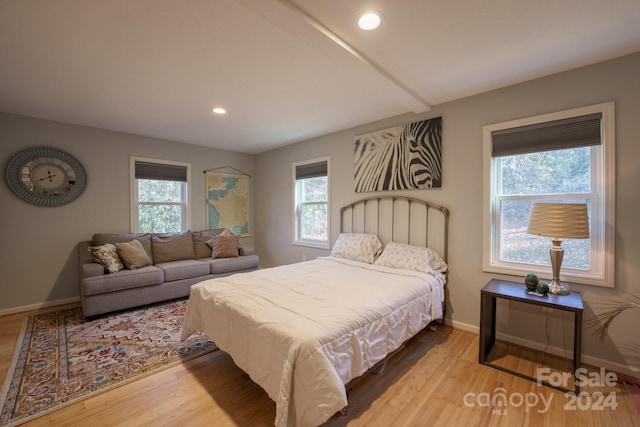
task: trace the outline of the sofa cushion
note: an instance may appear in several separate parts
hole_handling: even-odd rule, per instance
[[[210,258],[212,253],[210,246],[207,245],[207,243],[212,237],[196,235],[194,232],[193,235],[193,243],[195,255],[197,259],[204,258]]]
[[[133,270],[124,270],[117,272],[119,273],[86,278],[81,281],[81,289],[82,295],[94,295],[139,287],[162,284],[164,280],[163,271],[159,268],[152,266],[147,266]],[[132,306],[137,305],[133,302]]]
[[[97,233],[93,235],[93,244],[96,246],[102,245],[106,243],[114,244],[118,242],[122,243],[124,242],[128,242],[134,239],[140,241],[143,247],[147,253],[150,259],[152,258],[151,239],[151,233],[125,233],[121,234],[111,233]]]
[[[139,240],[134,239],[128,242],[116,242],[115,245],[118,254],[124,265],[131,270],[143,267],[152,264],[152,261]]]
[[[220,235],[212,237],[210,243],[212,251],[212,258],[221,258],[238,257],[239,255],[238,249],[240,236],[238,235]]]
[[[116,247],[112,244],[108,243],[98,246],[92,246],[87,249],[96,259],[100,263],[104,266],[108,273],[114,273],[122,270],[124,266],[120,258],[117,253]]]
[[[178,261],[157,264],[155,265],[163,270],[165,283],[178,280],[203,276],[207,276],[209,273],[209,267],[208,263],[197,260],[182,260]]]
[[[223,228],[217,228],[215,229],[208,229],[197,231],[192,232],[193,237],[194,241],[194,249],[196,254],[196,258],[208,258],[212,256],[211,247],[208,243],[212,237],[222,234],[227,229]]]
[[[248,256],[242,256],[230,258],[212,258],[208,260],[211,274],[222,274],[244,270],[249,269],[257,269],[259,264],[259,257],[256,255],[250,255]]]
[[[151,234],[151,244],[154,264],[158,264],[173,261],[189,259],[196,259],[194,248],[193,238],[191,231],[183,233]]]
[[[227,230],[224,228],[218,228],[214,229],[207,229],[199,231],[195,231],[191,233],[195,236],[207,237],[208,239],[207,238],[208,241],[211,237],[219,235],[224,233]]]

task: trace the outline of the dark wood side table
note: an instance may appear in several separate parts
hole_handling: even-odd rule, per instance
[[[562,391],[579,393],[579,386],[575,374],[581,363],[581,346],[583,303],[580,293],[573,291],[568,295],[554,295],[538,296],[528,294],[524,284],[492,279],[481,289],[481,309],[479,355],[479,363],[534,381],[538,379],[489,362],[487,358],[495,341],[496,334],[495,330],[496,324],[496,302],[498,298],[566,311],[574,313],[573,377],[575,389],[572,390],[543,381],[541,383],[545,385]]]

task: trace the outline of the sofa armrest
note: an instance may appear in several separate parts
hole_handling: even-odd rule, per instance
[[[241,256],[254,255],[255,253],[255,251],[253,247],[245,246],[240,246],[239,249],[239,255]]]
[[[81,277],[82,279],[90,277],[101,276],[105,274],[105,269],[103,265],[96,262],[92,262],[90,263],[86,263],[81,265]]]
[[[80,269],[81,280],[88,277],[101,276],[105,274],[105,269],[103,265],[97,262],[93,256],[88,250],[89,246],[93,243],[89,241],[84,241],[79,243],[78,248],[78,254]]]

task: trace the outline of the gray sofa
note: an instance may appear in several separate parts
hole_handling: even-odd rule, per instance
[[[92,240],[79,243],[80,281],[80,293],[84,317],[91,317],[111,312],[182,297],[189,296],[191,285],[204,280],[258,269],[259,259],[253,252],[253,248],[242,246],[236,243],[232,254],[217,253],[220,257],[212,257],[211,243],[214,236],[220,236],[225,229],[213,229],[202,231],[170,234],[144,233],[114,234],[99,233],[94,235]],[[152,264],[131,269],[126,268],[110,273],[106,265],[102,263],[89,251],[90,247],[112,248],[125,246],[132,243],[134,239],[139,241]],[[214,237],[219,242],[220,237]],[[116,254],[115,258],[120,261]]]

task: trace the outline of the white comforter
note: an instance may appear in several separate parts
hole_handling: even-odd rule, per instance
[[[331,257],[326,258],[205,281],[193,286],[182,330],[183,341],[196,331],[202,331],[209,337],[276,402],[276,426],[290,426],[319,425],[348,404],[344,384],[361,375],[432,321],[442,317],[442,309],[444,278],[414,271],[387,268]]]

